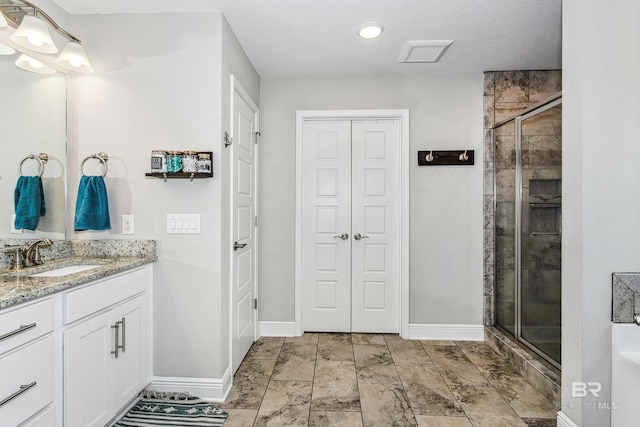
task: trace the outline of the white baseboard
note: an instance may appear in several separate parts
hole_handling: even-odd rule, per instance
[[[154,376],[152,383],[146,388],[154,390],[166,392],[187,392],[202,399],[214,402],[223,402],[226,398],[232,386],[232,381],[231,368],[229,367],[221,379],[213,378],[192,378],[170,377],[164,377]]]
[[[445,324],[409,324],[409,334],[408,339],[425,340],[440,340],[463,341],[484,341],[484,325]]]
[[[296,336],[295,329],[295,322],[287,322],[265,321],[260,321],[259,324],[259,335],[262,337],[292,337]]]
[[[560,427],[578,427],[578,425],[576,424],[567,416],[561,411],[559,411],[557,417],[557,426]]]

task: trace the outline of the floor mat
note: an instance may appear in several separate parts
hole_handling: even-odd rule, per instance
[[[217,427],[222,426],[228,414],[209,402],[187,393],[168,393],[149,390],[143,392],[143,398],[134,405],[125,416],[112,425],[112,427],[153,427],[157,426],[204,427]]]

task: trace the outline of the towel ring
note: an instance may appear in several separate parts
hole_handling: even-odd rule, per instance
[[[19,168],[20,176],[23,176],[22,169],[23,164],[28,160],[31,159],[37,160],[39,163],[39,177],[43,177],[42,176],[44,172],[44,166],[46,162],[47,164],[48,159],[48,155],[45,153],[40,153],[37,155],[31,154],[24,158],[21,162]]]
[[[81,165],[81,175],[85,177],[84,170],[84,166],[87,160],[95,158],[101,162],[103,167],[103,172],[102,177],[105,177],[108,171],[108,168],[107,163],[108,157],[107,153],[101,152],[99,153],[90,155],[84,159]]]

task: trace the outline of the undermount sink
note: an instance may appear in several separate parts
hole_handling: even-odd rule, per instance
[[[77,264],[58,268],[51,270],[39,273],[30,275],[29,277],[59,277],[77,273],[99,267],[103,266],[100,264]]]

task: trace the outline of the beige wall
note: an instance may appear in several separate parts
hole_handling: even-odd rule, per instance
[[[260,227],[261,237],[260,256],[260,321],[294,321],[295,131],[295,110],[350,109],[410,109],[410,324],[482,324],[482,142],[482,75],[464,75],[374,76],[323,78],[262,79],[262,127],[260,169],[261,204]],[[476,165],[471,167],[417,167],[417,151],[426,149],[476,149]]]
[[[229,364],[229,335],[228,266],[223,262],[225,225],[223,207],[228,196],[226,170],[221,136],[228,125],[228,73],[243,75],[248,90],[259,102],[259,78],[246,58],[221,14],[217,13],[177,14],[82,15],[74,17],[74,30],[83,35],[83,42],[92,48],[95,73],[75,78],[73,93],[77,104],[71,132],[75,142],[72,152],[72,171],[77,171],[77,163],[90,154],[105,150],[109,155],[109,173],[106,179],[113,230],[102,232],[71,233],[71,238],[88,239],[121,238],[154,239],[158,241],[158,261],[155,265],[154,310],[154,375],[173,377],[221,378]],[[146,178],[151,150],[159,148],[213,151],[214,178],[190,181]],[[197,213],[201,215],[201,234],[166,234],[166,216],[170,213]],[[120,216],[124,214],[134,214],[136,235],[121,236]],[[75,201],[78,177],[76,172],[72,177],[69,194],[71,200]]]

